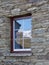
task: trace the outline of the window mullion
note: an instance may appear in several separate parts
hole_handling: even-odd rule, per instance
[[[23,50],[24,48],[24,34],[23,36]],[[24,31],[24,18],[23,20],[23,33]]]

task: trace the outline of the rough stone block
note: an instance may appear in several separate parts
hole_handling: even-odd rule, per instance
[[[11,9],[11,13],[15,15],[16,14],[20,12],[22,10],[20,8],[17,8],[12,10]]]
[[[49,62],[43,61],[45,62],[38,62],[34,65],[49,65]]]
[[[31,42],[33,43],[37,42],[35,43],[39,42],[37,43],[41,43],[45,42],[45,39],[44,38],[32,38]]]

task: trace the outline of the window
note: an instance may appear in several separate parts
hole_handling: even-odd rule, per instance
[[[31,13],[26,14],[17,16],[11,17],[11,52],[18,52],[16,53],[21,52],[27,52],[25,53],[31,52],[31,47],[30,49],[31,45],[31,37],[32,39],[31,31],[32,27],[31,22],[32,22]]]

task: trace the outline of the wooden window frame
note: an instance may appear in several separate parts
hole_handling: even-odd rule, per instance
[[[14,51],[13,48],[13,20],[14,18],[18,18],[30,16],[33,14],[30,13],[26,13],[28,14],[19,15],[11,17],[10,16],[11,28],[11,44],[10,48],[11,46],[10,52],[13,53],[31,53],[31,51]]]

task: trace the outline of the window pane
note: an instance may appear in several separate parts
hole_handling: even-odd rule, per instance
[[[19,32],[17,29],[15,32],[15,38],[22,38],[23,36],[23,32]]]
[[[15,19],[15,30],[14,31],[15,35],[14,33],[15,37],[14,42],[15,40],[14,44],[14,48],[17,49],[30,48],[31,44],[30,45],[31,37],[31,29],[32,25],[31,27],[31,20],[33,19],[29,18],[20,18],[22,19],[17,19],[19,20]]]
[[[20,29],[21,24],[19,24],[15,19],[15,29]]]
[[[15,42],[15,49],[22,49],[23,48],[22,45],[22,41],[24,40],[20,39],[16,39]]]
[[[27,38],[29,39],[24,39],[24,48],[30,48],[31,46],[31,42],[30,44],[31,40],[32,39]]]
[[[23,25],[23,30],[26,31],[31,30],[31,18],[29,19],[24,19],[23,22],[24,20]]]
[[[18,30],[16,30],[15,33],[15,38],[19,37],[18,36],[17,34]]]
[[[15,23],[15,29],[19,29],[19,31],[22,31],[23,25],[23,19],[19,19],[21,20],[15,20],[16,25]]]

